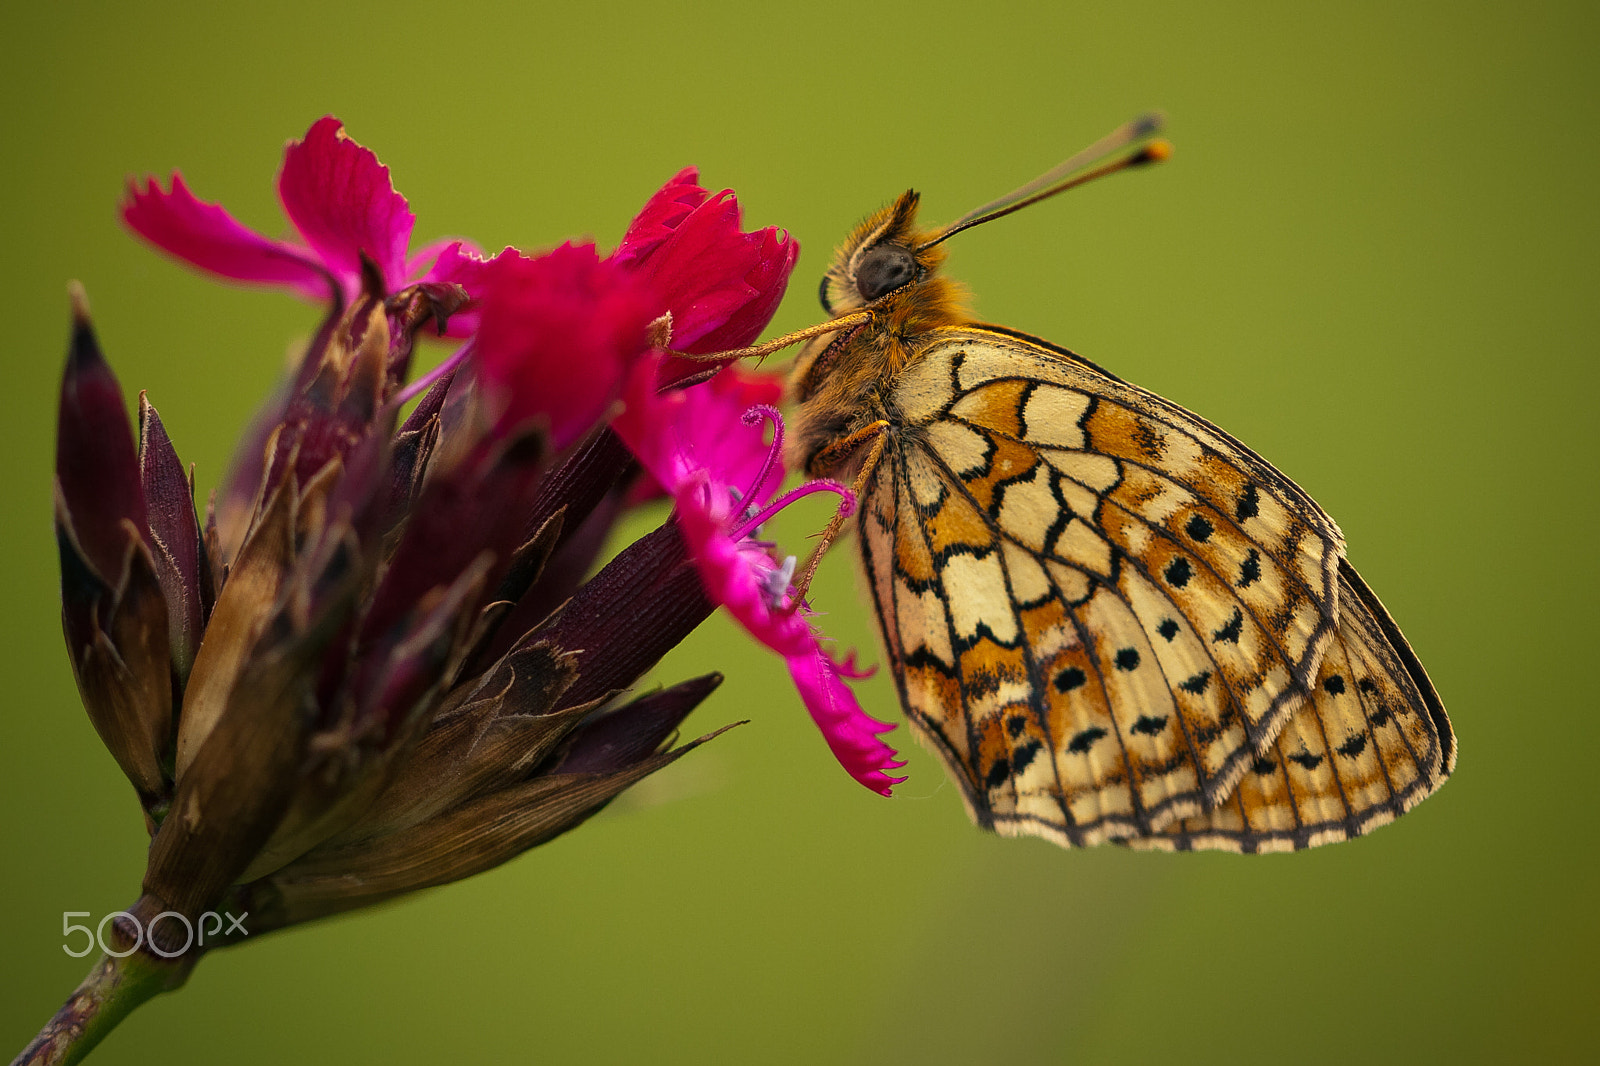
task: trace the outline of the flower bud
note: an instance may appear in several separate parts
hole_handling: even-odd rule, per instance
[[[165,764],[171,755],[173,657],[170,651],[169,615],[156,560],[147,541],[146,507],[139,466],[119,384],[100,353],[81,288],[73,288],[74,330],[62,384],[57,443],[55,521],[62,576],[62,620],[74,675],[91,722],[149,810],[161,807],[171,791]]]

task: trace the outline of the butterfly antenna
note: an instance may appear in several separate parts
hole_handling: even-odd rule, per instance
[[[1157,136],[1164,125],[1164,117],[1158,112],[1152,112],[1132,120],[1027,184],[970,212],[936,232],[919,246],[918,251],[937,245],[960,231],[1002,217],[1031,204],[1120,170],[1164,160],[1171,156],[1171,144]]]

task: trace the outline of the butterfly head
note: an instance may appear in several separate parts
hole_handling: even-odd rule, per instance
[[[1171,145],[1157,136],[1163,121],[1157,113],[1135,119],[1036,179],[940,228],[919,229],[916,224],[919,195],[909,190],[890,205],[866,219],[839,248],[818,292],[823,309],[836,319],[870,309],[875,320],[900,332],[942,324],[960,316],[960,291],[937,273],[944,260],[943,242],[958,232],[1006,215],[1081,184],[1118,171],[1167,159]]]
[[[868,307],[886,308],[905,301],[911,294],[943,290],[950,284],[937,274],[946,254],[939,246],[925,246],[928,233],[915,225],[920,194],[910,189],[891,204],[865,219],[835,252],[833,262],[822,280],[818,297],[825,311],[836,318]]]

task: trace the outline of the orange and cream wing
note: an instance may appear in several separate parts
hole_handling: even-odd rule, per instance
[[[1455,746],[1449,721],[1431,682],[1390,617],[1348,562],[1341,567],[1340,626],[1322,661],[1312,699],[1293,714],[1270,747],[1258,755],[1231,795],[1214,809],[1170,824],[1160,832],[1128,841],[1135,847],[1174,850],[1209,848],[1251,852],[1284,851],[1348,839],[1390,822],[1431,794],[1454,768]]]
[[[974,819],[1005,834],[1041,834],[1072,846],[1149,837],[1219,808],[1310,696],[1339,618],[1341,534],[1316,504],[1266,462],[1203,419],[1038,340],[987,326],[936,330],[892,383],[889,439],[860,511],[862,550],[895,676],[909,717],[960,781]],[[1191,833],[1193,846],[1212,846],[1210,838]]]

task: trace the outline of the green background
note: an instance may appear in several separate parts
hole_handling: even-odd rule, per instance
[[[868,795],[835,767],[775,660],[714,619],[662,667],[667,679],[720,667],[729,682],[687,725],[693,734],[745,716],[754,721],[653,779],[588,826],[497,871],[383,910],[281,935],[206,959],[185,990],[141,1008],[101,1049],[97,1062],[463,1061],[1226,1062],[1566,1059],[1593,1055],[1596,978],[1596,383],[1596,14],[1592,4],[1141,4],[1095,14],[1054,3],[740,4],[281,4],[224,13],[214,5],[10,4],[0,73],[6,412],[0,423],[0,678],[0,1053],[22,1046],[87,968],[62,954],[61,911],[109,912],[136,897],[144,838],[134,798],[79,709],[59,637],[49,502],[55,395],[66,333],[66,279],[87,284],[104,344],[131,397],[146,387],[204,490],[215,482],[237,429],[317,313],[283,295],[218,287],[153,254],[122,232],[114,211],[125,175],[181,168],[199,195],[274,233],[284,227],[272,190],[282,144],[330,111],[390,166],[426,240],[449,232],[535,248],[583,232],[612,244],[649,191],[687,162],[740,193],[751,224],[789,227],[805,248],[776,329],[815,321],[814,284],[831,247],[860,216],[914,183],[931,219],[949,218],[1026,180],[1139,110],[1165,108],[1177,151],[1172,163],[1071,194],[953,241],[951,265],[989,319],[1047,336],[1206,415],[1270,457],[1342,522],[1352,558],[1401,622],[1451,710],[1462,748],[1457,776],[1425,806],[1366,840],[1289,856],[1151,855],[995,839],[973,830],[936,762],[918,748],[895,800]],[[830,632],[875,653],[870,618],[843,553],[817,585]],[[898,718],[883,676],[863,688],[868,708]],[[820,525],[821,505],[788,528]]]

